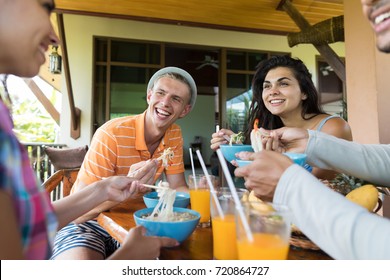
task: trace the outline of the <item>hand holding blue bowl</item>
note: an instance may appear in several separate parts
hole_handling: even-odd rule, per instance
[[[239,159],[235,160],[239,167],[243,167],[250,164],[252,161],[250,160],[242,160]]]
[[[225,159],[229,162],[231,162],[232,160],[236,160],[239,158],[236,158],[235,154],[243,151],[254,152],[254,151],[251,145],[235,144],[230,145],[228,144],[224,144],[219,146],[223,155]]]

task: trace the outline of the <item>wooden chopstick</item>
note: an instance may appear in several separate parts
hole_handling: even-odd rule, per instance
[[[230,143],[231,137],[226,135],[221,136]]]
[[[160,189],[165,190],[170,188],[167,187],[157,186],[153,185],[145,184],[141,184],[144,186],[150,188],[156,189]]]

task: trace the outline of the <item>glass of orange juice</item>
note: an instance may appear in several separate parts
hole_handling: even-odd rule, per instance
[[[188,178],[188,184],[189,188],[191,209],[199,212],[201,217],[198,226],[203,227],[210,227],[210,189],[205,175],[201,174],[195,174],[195,178],[191,173]],[[209,175],[213,186],[216,186],[218,183],[217,176]]]
[[[235,204],[231,192],[229,188],[221,188],[215,192],[220,206],[219,211],[213,196],[211,199],[211,212],[212,222],[213,244],[213,253],[214,259],[223,260],[234,260],[238,259],[236,240],[235,208]],[[245,194],[248,194],[248,190],[236,188],[239,199],[241,199]]]
[[[254,240],[249,240],[247,232],[244,227],[240,215],[236,209],[236,225],[237,241],[238,259],[243,260],[283,260],[287,259],[289,248],[289,241],[291,233],[291,213],[287,206],[261,202],[250,202],[242,204],[245,218],[249,226],[253,239]]]

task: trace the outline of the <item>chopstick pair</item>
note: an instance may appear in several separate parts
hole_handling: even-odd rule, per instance
[[[148,188],[159,189],[164,190],[169,189],[169,187],[165,187],[152,185],[146,184],[141,184],[144,186]]]
[[[142,185],[148,188],[158,189],[165,190],[170,188],[168,187],[159,186],[146,184],[141,183]],[[109,177],[104,177],[102,178],[103,180],[108,178]]]

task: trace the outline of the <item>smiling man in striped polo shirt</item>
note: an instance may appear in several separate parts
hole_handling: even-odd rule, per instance
[[[134,177],[147,184],[154,184],[165,173],[166,180],[172,188],[183,191],[188,190],[184,174],[183,149],[183,140],[180,127],[175,123],[177,119],[185,117],[194,107],[197,95],[196,85],[190,74],[180,68],[172,67],[166,67],[156,72],[149,81],[147,89],[147,97],[148,107],[142,114],[114,119],[109,121],[96,131],[73,188],[72,192],[77,192],[93,182],[115,175],[128,175]],[[120,245],[102,228],[93,219],[101,212],[112,208],[116,203],[106,202],[93,210],[76,222],[81,224],[71,223],[60,231],[57,235],[53,252],[53,259],[105,259]],[[164,167],[158,159],[168,147],[174,152],[174,157],[168,166]]]

